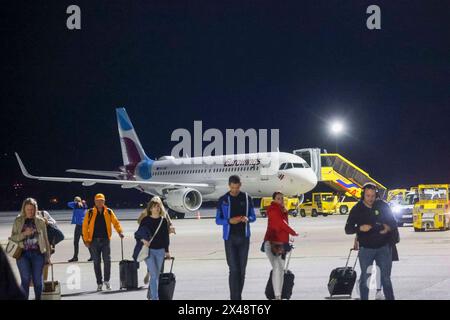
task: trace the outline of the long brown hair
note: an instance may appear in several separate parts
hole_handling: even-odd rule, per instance
[[[164,205],[160,197],[156,196],[154,196],[149,202],[145,211],[148,217],[149,216],[151,215],[151,209],[156,205],[158,205],[160,208],[160,216],[161,216],[165,218],[167,217],[167,213],[165,209]]]
[[[33,198],[28,198],[24,200],[22,204],[20,216],[26,217],[25,207],[28,205],[30,205],[34,206],[35,212],[35,216],[37,215],[38,211],[38,206],[37,201]]]

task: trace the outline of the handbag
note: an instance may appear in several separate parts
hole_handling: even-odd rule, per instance
[[[19,259],[21,257],[23,249],[20,247],[18,243],[9,239],[8,243],[5,249],[7,255],[15,259]]]
[[[49,224],[48,226],[47,224],[47,233],[49,241],[50,244],[54,246],[64,240],[64,235],[61,230],[57,227]]]
[[[148,258],[149,256],[150,248],[144,245],[143,245],[137,257],[137,262],[141,262]],[[155,232],[149,242],[150,245],[152,241],[153,241],[156,236],[162,225],[163,221],[164,218],[162,217],[160,222]]]

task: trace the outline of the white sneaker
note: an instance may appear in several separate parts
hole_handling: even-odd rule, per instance
[[[99,292],[103,290],[103,285],[102,284],[98,284],[97,288],[97,292]]]
[[[111,291],[111,286],[109,282],[104,282],[104,284],[106,288],[107,291]]]
[[[144,283],[146,286],[149,282],[149,276],[150,276],[148,271],[144,278]]]
[[[384,294],[383,294],[382,290],[377,290],[375,297],[375,300],[385,300]]]

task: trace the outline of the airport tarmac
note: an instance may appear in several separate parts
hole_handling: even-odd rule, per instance
[[[229,298],[228,281],[228,270],[225,258],[221,227],[216,225],[212,218],[214,214],[214,209],[205,209],[201,211],[201,219],[191,218],[174,221],[177,234],[171,237],[171,254],[176,258],[174,268],[177,280],[174,299],[212,300]],[[325,217],[290,218],[290,225],[301,234],[296,241],[289,268],[296,276],[292,299],[328,299],[327,283],[330,272],[333,268],[344,265],[349,249],[353,244],[354,237],[345,235],[344,228],[347,216],[329,216]],[[450,232],[432,232],[416,233],[410,225],[400,228],[401,241],[398,246],[400,261],[394,263],[392,275],[393,285],[397,299],[450,299]],[[139,272],[139,281],[142,288],[136,291],[119,291],[119,263],[121,259],[120,240],[115,232],[112,241],[112,268],[111,283],[114,291],[97,293],[95,277],[92,263],[85,262],[90,254],[80,241],[80,263],[65,263],[73,255],[73,227],[70,223],[71,211],[56,211],[52,213],[67,238],[58,245],[52,259],[54,264],[55,278],[62,283],[62,299],[113,299],[122,300],[146,298],[146,287],[142,284],[146,269],[142,263]],[[259,218],[252,226],[252,234],[246,281],[243,295],[244,299],[265,300],[264,291],[270,269],[270,265],[265,255],[260,249],[267,222],[266,218]],[[136,219],[140,210],[117,210],[117,214],[122,224],[125,234],[124,244],[125,252],[125,259],[130,259],[135,242],[133,234],[137,227]],[[0,240],[3,245],[9,236],[15,213],[0,213]],[[19,280],[15,262],[11,260],[16,275]],[[356,270],[360,275],[359,265]],[[353,298],[357,297],[355,289]],[[372,298],[375,291],[371,291]],[[79,282],[72,280],[78,278]]]

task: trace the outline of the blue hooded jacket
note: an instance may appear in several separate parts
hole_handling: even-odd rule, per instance
[[[76,202],[68,202],[67,206],[72,209],[73,209],[72,221],[71,224],[75,224],[80,226],[84,223],[83,222],[87,208],[87,205],[83,205],[80,207],[78,206]]]
[[[223,229],[223,239],[228,241],[230,232],[230,225],[229,220],[231,215],[230,196],[229,192],[222,196],[219,200],[217,205],[216,220],[216,225],[222,225]],[[254,209],[253,201],[251,197],[245,192],[247,200],[247,209],[246,215],[249,220],[246,224],[246,236],[248,239],[251,235],[250,227],[250,223],[256,222],[256,215]]]

